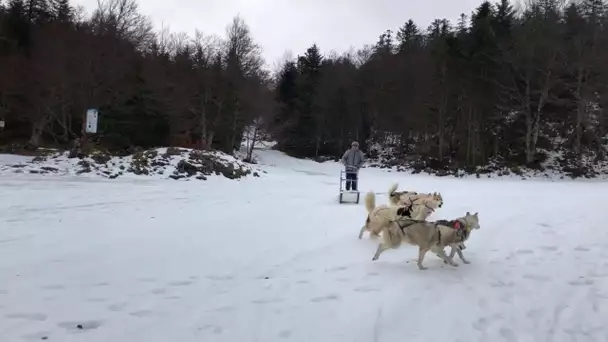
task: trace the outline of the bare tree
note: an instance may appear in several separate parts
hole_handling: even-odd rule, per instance
[[[138,48],[143,49],[149,48],[154,41],[153,25],[150,19],[139,12],[139,7],[136,0],[98,0],[98,8],[94,11],[92,21],[96,29],[100,33],[108,33],[117,35],[119,37],[128,41]]]

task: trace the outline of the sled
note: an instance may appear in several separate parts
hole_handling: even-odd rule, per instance
[[[339,202],[340,204],[345,203],[353,203],[358,204],[360,197],[360,192],[357,190],[345,190],[346,180],[346,174],[352,172],[347,172],[343,169],[340,174],[340,183]],[[357,185],[359,185],[359,180],[357,180]],[[351,173],[356,173],[355,171]]]

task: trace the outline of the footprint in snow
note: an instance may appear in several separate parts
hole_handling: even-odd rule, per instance
[[[42,286],[42,289],[49,290],[61,290],[65,288],[65,286],[57,284],[55,285],[48,285]]]
[[[50,331],[41,331],[33,333],[32,333],[21,336],[24,340],[33,341],[48,340],[51,333]]]
[[[330,295],[319,297],[312,298],[310,301],[314,303],[318,303],[322,302],[339,300],[339,296],[334,294],[330,294]]]
[[[139,317],[139,318],[151,316],[153,313],[153,311],[151,310],[136,310],[138,311],[131,312],[128,314],[135,317]]]
[[[377,292],[381,291],[377,288],[367,287],[358,287],[354,289],[355,292],[366,293],[373,292]]]
[[[290,330],[283,330],[279,332],[278,337],[281,338],[288,338],[292,335],[292,331]]]
[[[33,321],[44,321],[47,319],[48,315],[40,313],[12,313],[14,314],[9,314],[5,315],[6,318],[11,319],[21,319]]]
[[[107,307],[109,309],[107,310],[113,311],[115,312],[124,310],[127,305],[127,303],[125,302],[122,302],[118,303],[112,304]]]
[[[57,326],[65,329],[72,332],[92,330],[96,329],[102,326],[102,320],[90,320],[88,321],[71,321],[61,322],[57,324]]]
[[[348,269],[348,267],[344,266],[340,266],[338,267],[334,267],[328,270],[331,272],[337,272],[344,271]]]
[[[187,286],[193,284],[193,281],[189,280],[184,280],[186,281],[178,281],[170,282],[169,285],[172,286],[176,286],[178,287],[183,286]]]
[[[551,280],[551,278],[547,276],[540,275],[534,274],[524,274],[522,277],[522,278],[531,280],[539,282],[546,282]]]

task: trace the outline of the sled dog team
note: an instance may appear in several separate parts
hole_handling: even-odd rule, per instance
[[[468,240],[473,229],[480,229],[478,213],[472,214],[467,212],[465,216],[450,221],[440,220],[432,222],[426,220],[435,210],[442,207],[443,199],[440,193],[419,193],[411,191],[397,191],[398,184],[393,184],[389,189],[388,195],[390,204],[376,206],[374,192],[368,192],[365,197],[365,206],[368,214],[364,226],[360,229],[359,240],[365,231],[369,231],[370,237],[375,238],[381,235],[382,239],[372,260],[377,260],[381,253],[389,249],[396,249],[403,243],[418,246],[419,252],[417,263],[419,270],[427,269],[422,263],[427,252],[431,251],[443,259],[445,263],[455,267],[459,265],[452,260],[456,253],[465,264],[469,263],[462,254],[465,247],[464,242]],[[445,246],[451,246],[451,251],[449,257],[444,251]]]

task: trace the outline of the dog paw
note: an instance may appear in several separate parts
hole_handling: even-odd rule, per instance
[[[470,264],[471,262],[467,260],[462,260],[464,264]]]
[[[428,268],[424,266],[420,265],[418,266],[419,270],[427,270]]]

